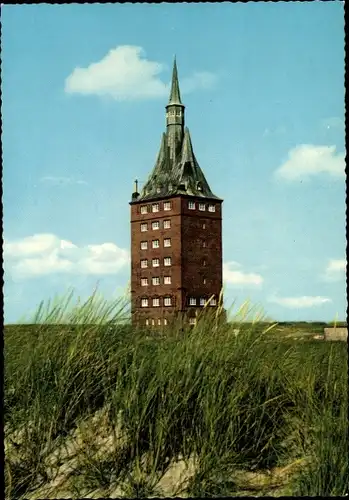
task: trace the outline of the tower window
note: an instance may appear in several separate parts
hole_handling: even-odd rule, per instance
[[[155,307],[159,307],[160,305],[160,299],[158,298],[153,298],[152,303],[154,308]]]
[[[141,232],[144,232],[148,230],[148,224],[146,223],[142,223],[141,226]]]
[[[206,246],[206,241],[204,240],[203,239],[202,246],[203,247],[205,248]]]
[[[171,276],[164,276],[164,284],[171,284]]]
[[[161,325],[161,319],[158,319],[158,325]]]
[[[171,228],[171,220],[164,220],[164,229],[168,229]]]
[[[153,277],[152,280],[152,285],[157,286],[155,285],[160,285],[160,278],[158,277]]]
[[[149,319],[146,319],[145,321],[145,325],[148,326],[149,324]]]
[[[206,284],[206,278],[203,278],[203,284]]]
[[[146,259],[142,259],[141,262],[141,268],[147,268],[148,266],[148,260]]]
[[[152,222],[152,229],[154,230],[158,230],[160,227],[160,223],[159,221],[156,221]]]
[[[153,319],[151,321],[153,327],[155,324],[155,319]]]
[[[194,306],[196,306],[196,298],[194,297],[190,297],[189,300],[189,305]]]
[[[215,212],[216,207],[215,206],[215,205],[210,204],[208,207],[209,212]]]
[[[200,203],[199,206],[199,211],[205,211],[205,204],[204,203]]]
[[[164,258],[164,266],[171,266],[171,257],[166,257],[168,258]]]
[[[171,297],[165,297],[164,300],[164,306],[170,306],[172,305],[172,301]]]
[[[169,238],[165,238],[164,241],[164,247],[171,247],[171,239]]]
[[[145,206],[147,205],[141,206],[141,210],[140,208],[141,214],[147,214],[148,210],[147,206]]]
[[[165,327],[167,324],[167,320],[168,319],[164,318],[164,323]]]
[[[160,262],[158,258],[154,258],[152,261],[152,266],[154,267],[158,267],[160,266]]]
[[[164,211],[168,211],[171,210],[171,203],[169,200],[168,202],[164,202]]]
[[[159,212],[159,204],[157,203],[155,204],[153,204],[152,206],[152,210],[153,214],[155,212]]]
[[[216,306],[216,299],[214,298],[213,297],[210,301],[210,306]]]
[[[147,286],[148,284],[148,278],[142,278],[141,281],[141,286]]]
[[[188,208],[192,210],[196,209],[195,208],[195,202],[191,201],[189,201],[188,204]]]
[[[200,306],[205,306],[206,302],[205,298],[203,297],[201,297],[200,300]]]
[[[206,224],[204,222],[202,225],[203,230],[204,229],[206,228]]]
[[[146,241],[142,241],[141,244],[141,250],[146,250],[148,247],[148,242]]]
[[[147,298],[143,298],[141,301],[141,307],[148,307],[148,300]]]
[[[203,262],[203,266],[206,266],[206,260],[204,258]]]
[[[157,239],[158,240],[153,240],[152,243],[152,248],[159,248],[159,240]]]
[[[191,325],[195,325],[196,323],[196,318],[194,317],[190,317],[189,320],[189,324]]]

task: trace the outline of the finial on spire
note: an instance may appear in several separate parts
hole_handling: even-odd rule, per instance
[[[174,60],[172,76],[171,92],[170,93],[169,104],[182,104],[181,101],[179,86],[177,68],[176,60],[176,56],[174,56]]]

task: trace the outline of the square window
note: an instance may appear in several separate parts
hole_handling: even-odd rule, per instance
[[[158,277],[153,277],[152,280],[152,285],[157,286],[155,285],[160,285],[160,278]]]
[[[171,247],[171,240],[170,238],[166,238],[165,240],[164,238],[164,247]]]
[[[148,284],[148,278],[142,278],[141,281],[141,286],[147,286]]]
[[[199,206],[199,211],[205,211],[205,204],[204,203],[200,203]]]
[[[194,297],[190,297],[189,301],[189,305],[194,306],[196,305],[196,298]]]
[[[194,317],[190,317],[189,320],[189,324],[191,325],[195,325],[196,323],[196,318]]]
[[[171,220],[164,220],[164,229],[168,229],[171,228]]]
[[[200,306],[205,306],[206,302],[205,298],[201,297],[200,300]]]
[[[160,262],[158,258],[156,258],[152,260],[152,266],[154,267],[158,267],[160,266]]]
[[[168,258],[164,258],[164,266],[171,266],[171,257],[166,257]]]
[[[141,268],[147,268],[148,266],[148,260],[146,259],[142,259],[141,262]]]
[[[171,276],[165,276],[164,279],[164,284],[171,284]]]
[[[147,298],[143,298],[141,301],[141,307],[148,307],[148,300]]]
[[[152,243],[152,248],[159,248],[159,240],[153,240]]]
[[[153,307],[159,307],[160,305],[160,299],[158,298],[153,298],[152,305],[153,303]]]
[[[208,207],[209,212],[215,212],[216,207],[215,206],[215,205],[210,204]]]
[[[158,325],[161,325],[161,319],[158,319]]]
[[[158,230],[160,227],[160,223],[159,221],[156,221],[152,222],[152,229],[154,230]]]
[[[196,209],[195,208],[195,202],[191,201],[189,201],[188,204],[188,208],[192,210]]]
[[[148,247],[148,242],[146,241],[142,241],[141,244],[141,248],[142,250],[146,250]]]
[[[157,203],[155,204],[153,204],[152,206],[152,210],[153,214],[155,212],[159,212],[159,204]]]
[[[168,202],[164,202],[164,211],[168,211],[171,210],[171,203],[170,201]]]
[[[146,204],[145,206],[141,206],[141,214],[147,214],[148,210]]]
[[[148,224],[146,223],[142,223],[141,226],[141,232],[144,232],[148,230]]]
[[[171,297],[165,297],[164,300],[164,306],[171,306],[172,304],[172,302]]]

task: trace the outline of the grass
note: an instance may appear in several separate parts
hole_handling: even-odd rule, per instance
[[[132,328],[127,322],[127,304],[123,301],[109,304],[95,294],[85,303],[70,307],[71,297],[46,306],[42,304],[30,324],[5,326],[5,474],[7,499],[59,497],[65,487],[69,497],[80,498],[94,492],[100,497],[117,496],[137,497],[178,495],[203,496],[280,495],[345,495],[348,483],[347,374],[347,346],[341,342],[325,342],[288,338],[280,333],[278,325],[265,324],[259,319],[245,322],[252,314],[247,304],[236,313],[232,323],[220,324],[218,316],[205,309],[194,328],[181,330],[180,324],[170,327],[166,336],[153,335],[150,331]],[[179,466],[188,472],[179,477]],[[235,335],[237,325],[241,331]]]

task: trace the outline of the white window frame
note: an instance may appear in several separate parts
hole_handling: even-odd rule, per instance
[[[166,201],[168,202],[164,202],[164,211],[170,211],[172,209],[172,205],[171,201]]]
[[[164,276],[164,284],[166,285],[171,284],[171,276]]]
[[[212,298],[210,301],[210,306],[216,306],[217,304],[216,298]]]
[[[164,220],[163,228],[166,229],[170,229],[171,227],[171,221],[169,218],[168,220]]]
[[[206,209],[206,207],[204,203],[199,203],[199,211],[205,211]]]
[[[149,300],[146,298],[142,298],[141,301],[141,307],[148,307],[149,304]]]
[[[160,277],[152,277],[152,284],[153,286],[157,286],[160,285]]]
[[[165,238],[164,241],[164,247],[171,247],[171,238]]]
[[[155,307],[160,307],[160,299],[158,298],[153,298],[152,301],[152,306]]]
[[[188,209],[193,210],[195,210],[195,202],[193,201],[189,201],[188,204]]]
[[[148,209],[147,205],[143,205],[142,207],[141,205],[140,212],[142,214],[146,214],[148,213]]]
[[[199,301],[200,305],[201,306],[205,306],[206,303],[206,299],[202,297],[200,297],[200,303]]]
[[[141,286],[148,286],[148,278],[141,278]]]
[[[172,298],[170,297],[164,297],[164,305],[165,307],[169,307],[172,306]]]
[[[189,305],[191,306],[195,306],[197,305],[197,301],[195,297],[190,297],[189,300]]]
[[[154,203],[156,204],[152,204],[152,212],[154,213],[159,212],[159,203]]]
[[[160,223],[159,221],[155,221],[153,222],[152,223],[152,230],[159,230],[160,228]]]
[[[148,241],[141,241],[141,250],[147,250],[148,248]]]
[[[208,209],[209,212],[215,212],[216,210],[216,209],[215,205],[211,204],[209,204]]]
[[[146,232],[148,229],[148,223],[141,223],[141,224],[140,228],[141,232]]]
[[[164,266],[166,267],[170,267],[172,265],[172,261],[171,257],[168,257],[164,258]],[[170,263],[167,263],[168,262]]]
[[[152,267],[159,267],[160,265],[160,259],[158,258],[153,258],[152,261]],[[155,263],[156,262],[158,263]]]
[[[147,259],[143,259],[142,258],[140,267],[143,268],[143,269],[148,267],[148,261]]]
[[[161,247],[160,246],[160,242],[157,238],[156,240],[152,240],[152,247],[153,249]]]

